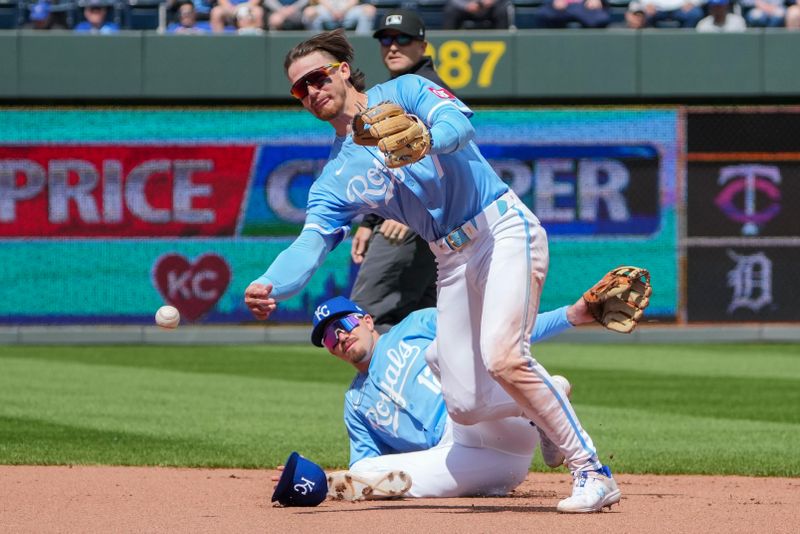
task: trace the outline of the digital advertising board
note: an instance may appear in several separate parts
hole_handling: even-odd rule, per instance
[[[800,311],[794,303],[800,298],[800,286],[793,282],[800,253],[800,218],[796,211],[800,200],[800,108],[720,108],[690,109],[687,115],[687,217],[686,221],[687,279],[687,317],[689,321],[783,322],[800,320]]]
[[[302,226],[308,189],[327,158],[334,135],[330,127],[300,110],[245,108],[112,108],[10,109],[0,114],[0,283],[5,289],[0,304],[0,324],[149,324],[156,309],[165,302],[178,306],[187,323],[239,323],[253,320],[243,303],[243,291],[294,238]],[[571,302],[609,269],[622,263],[648,266],[658,287],[649,310],[654,316],[675,317],[677,308],[676,177],[679,151],[678,111],[611,108],[549,110],[531,109],[478,109],[473,120],[482,152],[498,173],[532,209],[549,234],[551,263],[541,307],[551,309]],[[317,301],[338,294],[348,294],[356,271],[349,258],[350,241],[343,242],[329,256],[303,292],[280,304],[275,322],[307,322]]]

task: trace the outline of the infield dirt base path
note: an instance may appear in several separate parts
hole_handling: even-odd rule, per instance
[[[316,508],[276,508],[269,503],[276,471],[225,469],[190,469],[74,466],[68,467],[0,466],[0,533],[140,533],[161,532],[194,533],[314,533],[327,534],[455,532],[459,534],[534,532],[545,534],[557,532],[615,533],[796,533],[800,524],[800,479],[734,477],[617,475],[623,498],[620,504],[601,514],[565,515],[556,513],[555,506],[571,489],[567,473],[532,473],[512,496],[502,498],[412,499],[354,503],[327,501]]]

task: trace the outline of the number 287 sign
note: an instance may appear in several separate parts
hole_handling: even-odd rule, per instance
[[[495,81],[496,66],[507,51],[507,45],[505,41],[474,40],[469,42],[458,40],[447,40],[435,46],[429,43],[425,53],[433,58],[437,72],[445,83],[455,90],[463,88],[472,83],[481,88],[490,87]]]

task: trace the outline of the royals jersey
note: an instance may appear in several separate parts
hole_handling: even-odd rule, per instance
[[[425,352],[436,336],[436,309],[428,308],[414,312],[379,338],[373,352],[368,371],[357,374],[345,395],[344,418],[351,444],[350,465],[364,458],[396,453],[430,449],[441,440],[447,420],[447,412],[440,385],[425,361]],[[537,315],[532,341],[537,342],[557,334],[571,326],[566,317],[566,307]]]
[[[337,137],[328,162],[310,190],[307,208],[306,226],[329,234],[346,225],[358,214],[375,213],[384,218],[398,220],[411,227],[429,242],[442,237],[479,213],[508,189],[481,154],[472,139],[474,131],[468,119],[473,113],[468,107],[449,92],[430,81],[417,75],[405,75],[367,90],[368,107],[386,101],[397,103],[409,113],[420,117],[430,129],[433,141],[432,153],[418,162],[395,169],[385,168],[383,155],[377,147],[356,146],[351,136]]]
[[[375,86],[367,92],[369,107],[387,100],[397,103],[409,113],[417,115],[429,126],[433,144],[431,154],[418,162],[395,169],[385,168],[383,155],[377,148],[356,145],[350,135],[336,138],[328,162],[310,188],[304,228],[300,238],[274,261],[267,272],[256,281],[274,286],[272,296],[279,300],[290,297],[302,288],[327,254],[348,234],[350,221],[359,214],[374,213],[384,218],[397,220],[409,226],[429,242],[442,237],[472,218],[508,190],[507,185],[498,177],[472,140],[474,129],[469,121],[472,111],[452,94],[422,77],[408,74]]]

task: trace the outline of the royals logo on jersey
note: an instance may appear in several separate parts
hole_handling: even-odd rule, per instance
[[[446,89],[442,88],[428,87],[429,91],[439,98],[444,99],[454,99],[457,97],[450,92]]]
[[[393,170],[386,167],[383,162],[373,157],[371,166],[366,173],[351,177],[346,186],[347,199],[352,202],[358,199],[373,209],[377,208],[380,201],[385,205],[394,197],[395,181],[403,181],[404,173],[398,169]]]
[[[379,398],[373,407],[366,410],[365,415],[376,430],[384,430],[396,436],[398,424],[399,409],[407,409],[407,403],[403,391],[410,374],[419,373],[419,365],[415,365],[421,353],[418,346],[401,341],[397,346],[388,350],[386,354],[386,366],[383,370],[383,375],[378,374],[372,378],[379,391]]]

